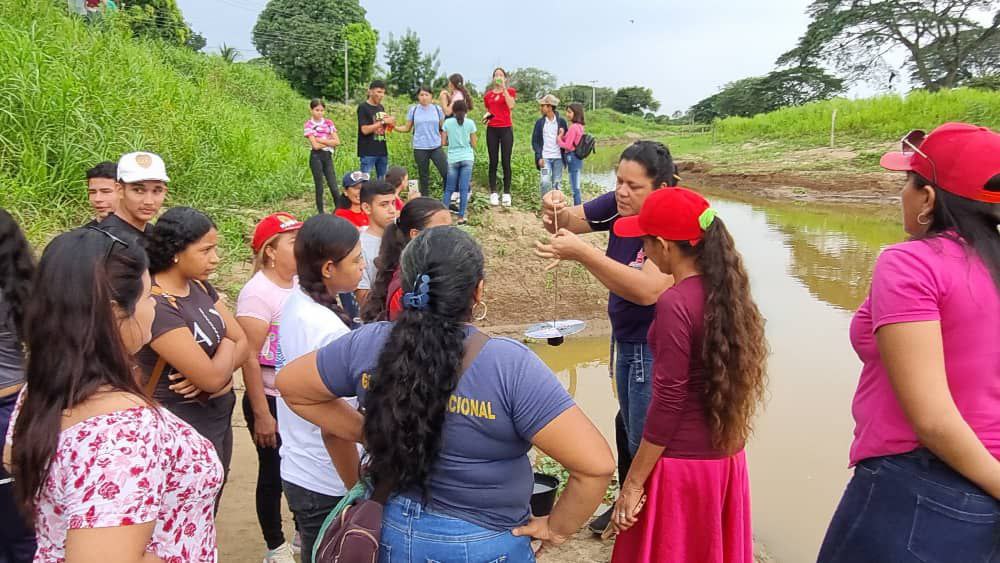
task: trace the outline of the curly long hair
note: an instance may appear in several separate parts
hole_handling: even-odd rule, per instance
[[[351,326],[353,321],[339,303],[336,295],[330,293],[323,282],[322,269],[327,262],[339,263],[347,257],[358,244],[360,235],[356,227],[346,219],[328,214],[320,214],[312,217],[305,221],[297,236],[294,248],[300,287],[313,301],[326,307],[338,315],[347,326]]]
[[[729,232],[721,218],[716,217],[699,244],[693,247],[687,242],[676,242],[685,253],[694,256],[705,289],[703,359],[707,377],[705,394],[707,414],[714,447],[733,453],[741,449],[752,432],[752,420],[757,408],[764,401],[767,384],[766,360],[769,353],[765,332],[765,322],[751,294],[749,277]]]
[[[189,207],[173,207],[163,214],[156,223],[146,241],[146,249],[149,257],[150,273],[154,275],[167,270],[174,265],[174,257],[199,240],[216,227],[213,221],[206,215],[200,211]]]
[[[409,243],[411,230],[423,231],[432,216],[441,211],[447,211],[447,207],[438,199],[427,197],[419,197],[406,203],[396,221],[385,229],[380,246],[379,254],[376,260],[377,274],[372,286],[369,296],[363,305],[360,314],[362,321],[369,322],[387,319],[387,311],[388,287],[395,272],[399,265],[400,257],[405,246]]]
[[[133,363],[123,345],[118,327],[119,319],[112,305],[130,317],[143,291],[142,277],[148,266],[145,252],[136,243],[123,248],[98,231],[81,228],[57,236],[46,248],[39,263],[31,299],[26,311],[25,336],[30,353],[26,365],[26,393],[13,433],[13,472],[18,503],[27,518],[33,518],[36,497],[47,479],[51,460],[57,448],[63,412],[81,404],[105,386],[146,398],[132,370]]]
[[[395,491],[419,488],[428,500],[427,480],[440,452],[442,430],[448,401],[458,382],[463,358],[466,323],[471,319],[474,293],[485,272],[482,251],[472,237],[458,228],[442,226],[425,230],[406,247],[402,257],[402,279],[404,288],[412,288],[421,275],[429,276],[429,304],[425,310],[406,308],[395,323],[379,357],[366,403],[364,434],[369,460],[367,471],[376,484],[393,483]]]
[[[7,308],[8,318],[0,318],[0,325],[7,324],[19,340],[24,340],[24,321],[25,311],[31,291],[31,285],[35,270],[35,261],[29,244],[14,218],[4,209],[0,207],[0,303]]]

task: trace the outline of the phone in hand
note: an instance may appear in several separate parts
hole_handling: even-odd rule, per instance
[[[491,119],[493,118],[493,114],[492,114],[488,112],[483,116],[482,121],[484,124],[488,124]]]

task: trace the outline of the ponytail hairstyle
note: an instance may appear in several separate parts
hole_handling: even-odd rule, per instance
[[[472,99],[465,85],[463,76],[457,72],[448,77],[448,81],[454,88],[462,93],[467,106],[467,112],[473,108]],[[456,111],[454,107],[453,105],[453,111]]]
[[[216,226],[212,220],[205,214],[193,208],[187,207],[173,207],[164,213],[155,224],[146,242],[146,251],[149,257],[149,270],[151,275],[155,275],[170,269],[174,264],[174,258],[192,244],[198,241]]]
[[[917,188],[931,186],[935,193],[935,203],[927,233],[918,239],[927,239],[937,237],[949,238],[963,245],[971,246],[990,272],[999,293],[1000,291],[1000,233],[997,228],[1000,223],[1000,205],[964,198],[937,187],[921,176],[913,172],[909,172]],[[996,175],[987,183],[986,190],[1000,191],[1000,175]]]
[[[653,180],[653,190],[658,189],[664,185],[671,187],[676,186],[679,179],[677,175],[677,168],[669,150],[664,144],[654,141],[636,141],[624,150],[618,162],[631,161],[639,164],[645,169],[647,176]]]
[[[353,224],[343,218],[327,214],[320,214],[312,217],[305,221],[297,235],[294,248],[300,287],[313,301],[330,309],[349,327],[354,322],[338,302],[336,296],[328,291],[323,281],[322,268],[329,260],[338,263],[345,259],[355,248],[359,240],[359,231]]]
[[[394,325],[379,357],[366,403],[363,431],[369,459],[367,471],[376,484],[392,483],[395,490],[421,489],[426,502],[428,497],[427,480],[440,452],[442,430],[448,401],[460,378],[467,322],[471,319],[474,295],[484,273],[484,259],[480,248],[471,236],[456,227],[441,226],[425,230],[406,247],[402,257],[402,285],[409,292],[423,275],[428,276],[429,300],[425,309],[405,308]]]
[[[447,211],[447,207],[437,198],[419,197],[406,203],[396,221],[385,229],[376,261],[377,273],[368,298],[362,306],[360,315],[363,322],[387,320],[387,309],[388,287],[394,274],[399,266],[401,254],[408,243],[411,230],[423,231],[433,215],[442,211]]]
[[[24,318],[31,291],[32,281],[36,267],[33,253],[29,244],[14,218],[4,209],[0,207],[0,311],[6,310],[6,317],[0,317],[0,328],[7,325],[18,341],[24,341]]]
[[[731,235],[720,217],[715,218],[695,247],[685,241],[674,241],[683,252],[694,257],[705,289],[703,359],[707,376],[705,395],[708,420],[714,447],[733,453],[741,448],[752,432],[752,419],[758,405],[763,401],[767,383],[766,363],[768,354],[763,318],[751,294],[749,278]]]
[[[119,329],[120,314],[131,316],[143,291],[143,275],[148,269],[146,254],[136,240],[131,239],[125,247],[107,234],[94,229],[80,228],[59,235],[45,249],[36,272],[31,300],[26,306],[25,341],[30,352],[26,364],[26,394],[13,433],[13,472],[16,498],[23,513],[29,520],[33,519],[36,499],[48,478],[51,459],[56,453],[64,411],[78,406],[104,387],[133,394],[148,401],[132,370],[133,364],[123,343]]]
[[[454,102],[452,106],[453,116],[457,122],[460,126],[464,125],[464,121],[468,111],[468,106],[464,100],[459,100]]]

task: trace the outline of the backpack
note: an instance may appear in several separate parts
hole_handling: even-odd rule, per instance
[[[312,559],[314,563],[373,563],[378,561],[382,522],[383,509],[393,489],[393,483],[382,483],[376,486],[370,498],[364,499],[367,486],[364,482],[360,481],[328,515],[320,528],[313,549]],[[461,370],[463,375],[490,338],[474,328],[466,341]]]
[[[596,140],[591,134],[584,133],[574,150],[574,152],[577,158],[583,160],[596,150]]]

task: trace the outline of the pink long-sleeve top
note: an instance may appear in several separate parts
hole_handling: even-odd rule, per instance
[[[562,139],[557,141],[559,147],[566,150],[574,150],[584,134],[584,126],[578,123],[574,123],[569,126],[568,131],[564,134]]]
[[[707,374],[702,358],[702,345],[704,338],[704,311],[705,293],[701,276],[693,276],[683,280],[663,293],[657,302],[655,318],[649,329],[648,340],[653,356],[653,391],[644,428],[643,438],[650,443],[665,447],[662,457],[696,459],[718,459],[731,455],[714,447],[706,413],[705,396]]]

